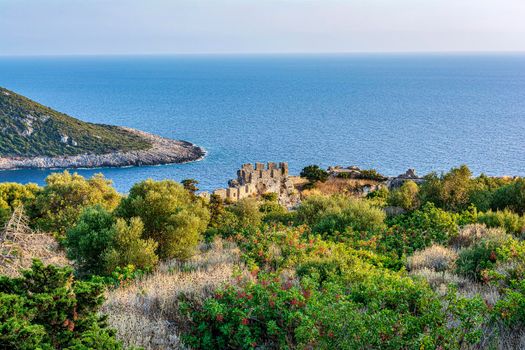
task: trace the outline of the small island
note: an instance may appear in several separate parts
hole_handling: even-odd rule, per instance
[[[199,160],[205,156],[205,150],[187,141],[173,140],[130,128],[84,122],[40,104],[4,88],[0,88],[0,170],[9,170],[29,168],[83,168],[157,165],[188,162]]]

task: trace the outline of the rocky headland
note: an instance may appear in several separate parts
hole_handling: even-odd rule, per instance
[[[189,142],[169,139],[134,129],[120,127],[120,129],[127,131],[141,137],[152,146],[142,150],[118,151],[102,154],[83,154],[67,156],[58,156],[12,157],[0,157],[0,170],[9,170],[33,168],[84,168],[138,166],[159,165],[188,162],[202,159],[206,153],[204,149]]]

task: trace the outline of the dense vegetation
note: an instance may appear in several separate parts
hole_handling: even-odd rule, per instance
[[[226,204],[216,195],[208,200],[196,195],[197,183],[193,178],[182,182],[146,180],[135,185],[125,197],[118,195],[101,175],[88,179],[66,173],[51,175],[46,186],[0,184],[0,220],[5,220],[17,206],[24,205],[34,227],[53,232],[75,265],[75,279],[70,271],[36,263],[19,278],[0,278],[0,300],[9,307],[0,306],[0,348],[117,348],[121,346],[103,319],[96,316],[102,283],[110,290],[111,299],[130,288],[132,295],[115,301],[120,315],[127,306],[142,300],[145,309],[120,323],[112,319],[119,339],[127,344],[164,349],[170,335],[165,333],[154,343],[143,340],[155,332],[144,327],[150,321],[159,329],[166,323],[176,325],[176,334],[187,347],[204,349],[518,349],[525,339],[525,180],[518,178],[473,177],[466,165],[444,174],[429,174],[421,185],[409,181],[390,191],[384,187],[361,198],[341,194],[327,196],[318,193],[304,198],[298,207],[290,211],[280,206],[273,194]],[[166,299],[148,298],[147,282],[157,287],[177,290]],[[315,166],[305,170],[312,188],[327,177]],[[226,244],[233,248],[222,256],[204,253],[208,246]],[[217,281],[219,274],[204,268],[214,263],[228,275]],[[42,284],[41,274],[57,282]],[[232,249],[238,251],[238,258],[230,258]],[[140,324],[130,331],[132,322]],[[73,298],[63,301],[65,294]],[[194,280],[185,277],[200,276]]]
[[[137,135],[115,126],[94,124],[80,121],[65,114],[56,111],[6,89],[0,87],[0,157],[7,157],[20,156],[24,157],[41,156],[54,156],[88,154],[103,154],[115,151],[125,151],[146,149],[150,146],[149,142]]]

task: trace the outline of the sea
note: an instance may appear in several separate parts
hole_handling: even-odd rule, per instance
[[[373,168],[391,177],[414,167],[419,174],[448,171],[452,167],[467,164],[475,174],[483,173],[494,176],[525,175],[525,53],[481,54],[351,54],[315,55],[219,55],[129,56],[0,57],[0,85],[67,114],[86,121],[132,127],[171,138],[186,140],[205,148],[208,155],[201,161],[183,164],[120,168],[74,169],[84,177],[103,172],[120,192],[126,193],[133,184],[148,178],[181,180],[191,178],[198,180],[201,191],[225,187],[241,165],[248,162],[287,161],[292,173],[298,174],[305,165],[316,164],[324,167],[335,165]],[[17,170],[0,172],[0,181],[43,184],[46,177],[55,170]]]

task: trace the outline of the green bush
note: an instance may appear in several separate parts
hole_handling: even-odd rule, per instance
[[[60,239],[64,237],[66,231],[75,224],[79,216],[85,208],[90,206],[99,205],[111,212],[120,202],[120,196],[111,185],[111,181],[105,179],[102,174],[98,174],[89,179],[87,179],[75,173],[71,174],[66,171],[62,173],[55,173],[48,176],[46,180],[46,186],[40,191],[35,200],[29,208],[29,213],[36,221],[38,227],[45,231],[56,233]]]
[[[317,264],[317,268],[302,269],[302,281],[289,278],[282,279],[274,275],[261,275],[253,282],[242,282],[217,290],[214,297],[200,303],[190,299],[184,299],[182,312],[189,318],[184,327],[183,340],[192,347],[203,349],[304,348],[327,349],[407,349],[436,348],[459,349],[465,344],[474,344],[480,340],[486,307],[481,299],[475,298],[471,300],[454,297],[449,300],[448,308],[444,308],[437,296],[425,283],[368,266],[353,259],[356,264],[340,261],[327,264]],[[311,281],[309,274],[318,275],[322,265],[326,277],[322,280]],[[337,267],[338,263],[343,263],[344,267]]]
[[[515,329],[519,329],[525,327],[525,279],[514,281],[512,287],[506,290],[504,298],[498,301],[495,306],[495,309],[500,319],[507,325]]]
[[[236,217],[236,225],[235,229],[239,230],[251,228],[256,228],[260,225],[262,220],[263,214],[260,210],[259,203],[255,199],[251,198],[246,198],[238,201],[226,209]]]
[[[363,169],[365,170],[361,170],[359,174],[357,174],[357,178],[360,179],[378,181],[385,181],[387,178],[376,171],[378,170],[372,169]]]
[[[202,200],[196,198],[179,184],[170,180],[159,181],[148,180],[135,184],[131,189],[128,196],[123,199],[117,211],[117,215],[128,220],[138,216],[144,224],[144,238],[151,239],[158,243],[157,254],[160,258],[176,258],[185,259],[193,255],[198,244],[208,224],[210,215]]]
[[[349,197],[339,196],[326,197],[320,196],[311,196],[302,202],[297,211],[297,219],[299,223],[307,224],[312,228],[312,232],[334,237],[338,233],[343,233],[346,231],[378,231],[384,229],[385,226],[384,221],[386,216],[383,210],[373,206],[367,201]]]
[[[104,317],[98,315],[99,306],[103,303],[103,286],[95,283],[75,281],[71,268],[58,268],[51,265],[45,266],[39,262],[34,262],[31,270],[24,271],[21,278],[10,278],[0,275],[0,347],[7,349],[100,349],[114,350],[123,348],[115,338],[114,331],[108,328]]]
[[[497,189],[493,196],[491,208],[496,210],[500,210],[507,209],[511,210],[516,213],[521,214],[525,214],[525,179],[519,178],[508,184]]]
[[[19,206],[25,206],[34,200],[38,192],[41,190],[39,186],[35,184],[30,184],[24,185],[16,183],[0,183],[0,226],[4,225],[9,218],[15,208]]]
[[[445,245],[449,240],[457,235],[459,231],[460,214],[448,212],[436,207],[431,203],[427,203],[420,209],[407,214],[397,216],[388,220],[390,229],[386,231],[382,238],[385,242],[384,248],[386,251],[391,250],[396,250],[400,252],[400,249],[407,253],[411,253],[416,250],[420,250],[434,244]]]
[[[300,172],[300,177],[305,178],[312,184],[319,181],[320,182],[325,182],[328,178],[329,175],[328,172],[321,168],[317,165],[309,165],[302,169],[301,174]]]
[[[484,272],[495,267],[498,260],[497,248],[499,247],[499,243],[492,241],[482,241],[466,249],[460,251],[459,256],[456,262],[456,271],[457,273],[470,278],[476,281],[482,281],[487,279],[487,276]]]
[[[67,250],[68,257],[76,262],[78,270],[82,274],[97,274],[101,275],[106,273],[106,263],[104,259],[105,252],[112,247],[115,234],[113,226],[115,222],[113,215],[103,208],[99,206],[86,209],[81,215],[77,224],[67,231],[65,242]]]
[[[141,238],[143,231],[143,224],[139,218],[132,218],[129,224],[123,219],[115,219],[112,214],[98,206],[85,209],[80,217],[77,224],[67,232],[65,243],[69,258],[75,261],[78,271],[83,275],[93,274],[98,275],[109,275],[118,267],[123,268],[129,265],[142,270],[151,269],[158,261],[155,251],[157,243],[150,239],[145,240]]]
[[[157,243],[151,239],[142,239],[144,226],[140,218],[132,218],[128,224],[124,219],[118,218],[112,228],[114,232],[114,234],[111,246],[106,249],[103,256],[106,272],[110,272],[115,270],[120,267],[132,266],[140,270],[149,270],[156,265],[158,261],[158,257],[155,253],[157,247]]]
[[[411,181],[405,181],[401,187],[397,189],[390,192],[388,198],[387,203],[391,206],[400,207],[408,211],[416,210],[419,206],[419,197],[418,199],[419,187],[415,182]]]
[[[507,209],[503,210],[494,212],[490,211],[478,215],[478,222],[484,224],[488,227],[499,227],[505,229],[508,233],[516,235],[521,236],[525,234],[525,217],[517,214]]]
[[[444,209],[457,211],[466,209],[470,205],[469,198],[473,185],[472,178],[472,174],[470,170],[465,164],[457,168],[452,168],[449,172],[438,176],[435,172],[425,176],[425,181],[420,187],[420,199],[423,204],[428,202],[432,203],[436,206]]]

